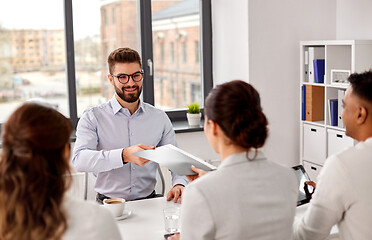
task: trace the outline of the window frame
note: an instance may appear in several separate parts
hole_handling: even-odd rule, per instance
[[[138,0],[139,6],[139,17],[141,46],[142,64],[145,71],[143,93],[142,92],[143,101],[153,105],[155,104],[153,67],[151,72],[149,65],[153,63],[153,50],[152,27],[152,16],[151,1],[147,0]],[[212,65],[212,27],[211,4],[211,0],[199,0],[200,10],[200,17],[201,21],[200,28],[200,56],[202,87],[201,96],[204,101],[209,92],[213,88]],[[64,0],[65,35],[66,45],[66,71],[67,77],[68,95],[70,119],[75,129],[78,121],[77,108],[76,81],[75,68],[73,18],[72,0]],[[166,111],[167,114],[172,121],[186,121],[186,108],[184,109]]]
[[[154,98],[154,85],[153,66],[151,66],[151,71],[148,63],[153,64],[153,56],[152,21],[152,16],[151,1],[147,0],[139,0],[140,5],[139,9],[140,13],[140,18],[142,61],[143,68],[145,69],[144,85],[143,90],[143,100],[148,103],[154,105],[155,103]],[[213,87],[212,60],[212,27],[211,4],[211,0],[199,0],[201,25],[200,23],[200,43],[201,52],[200,57],[202,86],[202,91],[201,91],[203,102],[210,91]],[[181,109],[177,110],[168,110],[166,112],[171,121],[186,121],[186,109]],[[201,108],[202,112],[203,108]]]

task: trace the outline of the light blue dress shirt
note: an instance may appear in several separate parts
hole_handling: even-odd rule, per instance
[[[139,144],[143,144],[156,147],[168,144],[177,145],[175,138],[175,133],[168,117],[165,112],[156,108],[149,104],[140,101],[139,108],[131,115],[128,109],[122,107],[117,100],[115,96],[108,102],[87,110],[83,114],[78,123],[76,134],[76,140],[73,153],[72,163],[77,171],[88,172],[93,172],[97,178],[95,186],[95,191],[110,197],[119,197],[129,200],[148,196],[153,192],[156,182],[156,175],[158,164],[154,162],[149,162],[143,166],[139,166],[131,163],[122,164],[122,150],[127,147]],[[173,185],[180,184],[186,186],[187,180],[185,176],[178,176],[172,172],[172,179]]]

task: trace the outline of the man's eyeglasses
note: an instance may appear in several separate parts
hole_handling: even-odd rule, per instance
[[[130,76],[134,82],[141,82],[139,81],[143,80],[143,74],[145,74],[141,71],[142,72],[136,72],[130,75],[126,74],[121,74],[116,76],[112,74],[109,74],[113,77],[116,77],[120,83],[125,84],[129,82]]]

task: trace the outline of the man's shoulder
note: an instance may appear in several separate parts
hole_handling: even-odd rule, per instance
[[[144,102],[142,102],[142,106],[143,106],[145,110],[159,112],[164,112],[164,111],[148,103]]]
[[[144,109],[145,113],[154,114],[165,116],[167,116],[164,110],[158,108],[148,103],[144,102],[143,101],[142,106]]]
[[[330,156],[327,160],[336,161],[354,161],[354,159],[361,155],[365,155],[361,153],[368,152],[372,153],[372,149],[371,148],[367,148],[365,143],[364,142],[360,142],[353,146],[351,146],[347,148],[340,152]]]
[[[360,142],[353,146],[349,147],[342,151],[338,153],[332,155],[328,157],[326,161],[324,166],[330,167],[329,166],[329,165],[333,167],[340,165],[347,169],[347,168],[351,168],[357,165],[363,165],[363,164],[372,165],[372,163],[370,159],[372,155],[372,142],[368,143],[364,142]],[[358,163],[359,164],[356,164],[356,159]]]
[[[99,105],[88,108],[85,111],[84,109],[83,115],[90,114],[98,114],[96,113],[111,111],[112,113],[112,107],[110,103],[111,102],[107,102],[105,103],[99,104]]]

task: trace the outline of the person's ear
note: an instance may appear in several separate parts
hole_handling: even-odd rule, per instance
[[[107,75],[109,80],[112,86],[113,84],[114,86],[114,79],[111,74],[109,74]]]
[[[365,108],[367,107],[361,106],[358,108],[357,115],[357,124],[359,124],[360,125],[365,123],[367,119],[368,113],[367,109]]]
[[[217,130],[218,124],[215,122],[211,120],[208,120],[210,125],[212,134],[215,136],[217,135]]]

